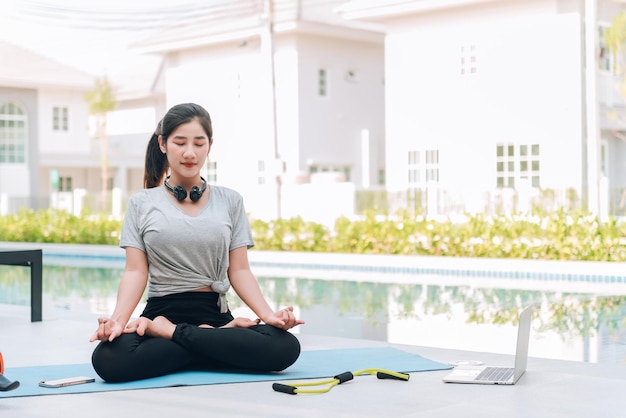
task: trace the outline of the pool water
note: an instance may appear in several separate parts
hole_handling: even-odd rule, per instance
[[[477,285],[480,281],[468,277],[465,285],[461,277],[441,278],[385,274],[380,280],[370,277],[366,280],[331,280],[327,278],[295,277],[286,269],[283,274],[258,275],[259,283],[268,302],[277,309],[289,305],[294,306],[298,316],[307,323],[294,329],[294,333],[386,341],[392,343],[514,354],[517,328],[517,318],[520,308],[528,304],[538,304],[534,314],[529,356],[598,363],[626,364],[626,295],[598,295],[562,290],[499,288]],[[82,259],[53,260],[44,258],[43,309],[44,320],[63,315],[110,315],[115,305],[117,286],[123,270],[123,261],[94,262]],[[30,306],[30,271],[23,267],[0,266],[0,304]],[[229,305],[235,316],[254,316],[231,290],[229,297]],[[134,315],[139,314],[144,307],[141,303]]]

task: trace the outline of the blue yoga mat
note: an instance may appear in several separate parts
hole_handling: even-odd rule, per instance
[[[12,391],[0,393],[0,398],[62,394],[69,394],[182,386],[269,381],[277,381],[301,379],[328,378],[347,371],[355,371],[368,368],[378,368],[407,373],[451,369],[448,365],[433,361],[420,356],[390,347],[376,348],[340,349],[303,351],[296,363],[281,373],[245,373],[196,371],[182,372],[160,377],[125,383],[106,383],[98,377],[90,364],[75,364],[6,368],[4,373],[7,379],[20,381],[20,387]],[[74,376],[91,376],[96,378],[96,382],[59,388],[44,388],[37,385],[40,381]]]

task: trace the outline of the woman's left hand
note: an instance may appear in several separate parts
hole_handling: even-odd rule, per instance
[[[151,322],[151,320],[145,317],[141,317],[127,324],[123,332],[126,333],[136,333],[141,336],[145,335]]]
[[[293,306],[288,307],[272,313],[269,317],[263,319],[266,324],[274,326],[281,329],[288,330],[298,325],[304,324],[304,321],[298,320],[295,316],[293,312]]]

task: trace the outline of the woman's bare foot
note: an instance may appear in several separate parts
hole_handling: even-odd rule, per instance
[[[248,328],[252,326],[260,324],[260,319],[253,320],[246,318],[242,317],[238,317],[227,323],[219,328],[236,328],[234,327]],[[207,324],[202,324],[198,326],[201,328],[215,328]]]
[[[176,327],[176,325],[171,322],[163,316],[156,316],[148,325],[146,330],[146,334],[155,337],[159,337],[169,339],[171,339]]]
[[[250,320],[252,319],[242,317],[239,317],[235,318],[231,321],[220,328],[236,328],[234,327],[248,328],[252,326],[257,325],[260,323],[260,319]]]

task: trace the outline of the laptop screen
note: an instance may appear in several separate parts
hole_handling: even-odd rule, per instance
[[[514,381],[517,381],[525,372],[527,364],[530,331],[532,316],[532,306],[528,306],[521,312],[519,321],[516,352],[515,359],[515,368]]]

